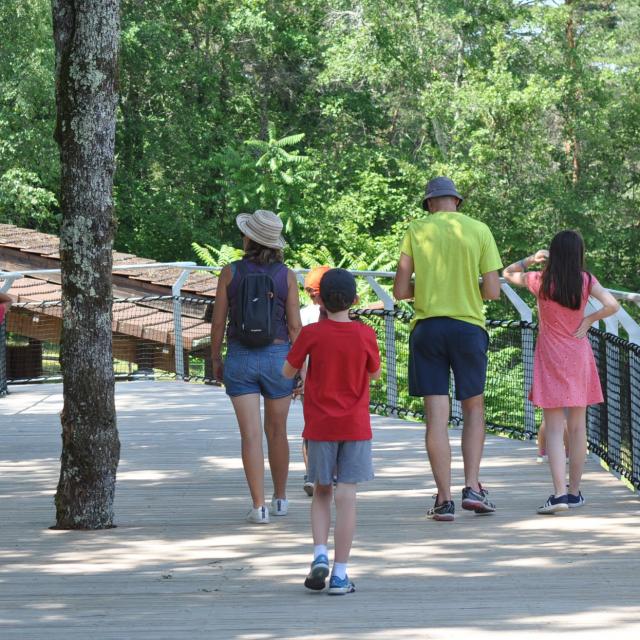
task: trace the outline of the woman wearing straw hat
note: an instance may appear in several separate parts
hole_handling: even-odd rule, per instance
[[[252,214],[237,215],[236,222],[243,236],[244,258],[224,267],[219,276],[211,332],[213,368],[215,378],[224,382],[234,408],[240,429],[243,465],[252,500],[252,507],[245,518],[250,522],[258,524],[269,523],[269,508],[265,505],[264,488],[264,460],[260,406],[260,396],[264,397],[264,429],[267,439],[269,461],[274,490],[271,506],[271,515],[284,516],[288,510],[286,491],[289,462],[289,449],[286,430],[286,423],[294,384],[282,376],[281,371],[291,344],[297,337],[301,327],[298,287],[295,274],[283,264],[284,239],[281,234],[283,225],[279,217],[271,211],[258,210]],[[242,343],[238,326],[232,321],[238,309],[240,283],[247,274],[270,274],[275,286],[273,297],[275,325],[273,342],[264,346],[251,347]],[[226,326],[227,352],[224,365],[220,356]]]

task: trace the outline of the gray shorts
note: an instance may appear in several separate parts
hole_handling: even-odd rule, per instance
[[[371,447],[371,440],[355,441],[322,441],[308,440],[308,480],[323,485],[331,485],[335,474],[338,483],[357,483],[372,480],[374,476]]]

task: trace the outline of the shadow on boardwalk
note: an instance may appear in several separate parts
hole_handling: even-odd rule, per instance
[[[584,490],[589,506],[561,517],[535,516],[535,508],[551,491],[547,467],[535,464],[535,445],[489,436],[482,476],[500,510],[493,517],[461,512],[454,523],[434,523],[423,518],[433,492],[423,441],[424,429],[420,424],[374,417],[376,480],[363,486],[359,499],[359,527],[349,570],[359,591],[342,599],[307,593],[302,586],[311,553],[307,498],[302,491],[299,441],[302,419],[299,405],[293,407],[290,425],[292,461],[289,490],[291,501],[290,515],[262,528],[243,523],[249,500],[239,456],[239,437],[229,402],[220,389],[179,383],[121,383],[117,388],[122,453],[117,492],[117,529],[94,532],[49,531],[54,515],[52,498],[58,476],[60,389],[59,385],[18,387],[0,403],[0,635],[4,638],[224,638],[255,640],[307,638],[539,638],[559,634],[564,638],[637,638],[640,631],[640,606],[637,595],[640,572],[639,500],[594,461],[588,462]],[[458,431],[454,431],[454,483],[458,497],[462,475]]]

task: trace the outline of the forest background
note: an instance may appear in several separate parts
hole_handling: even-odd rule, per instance
[[[122,32],[115,191],[118,250],[162,261],[195,259],[193,242],[213,247],[213,259],[223,259],[240,240],[234,215],[264,207],[278,212],[286,222],[287,262],[304,266],[325,262],[359,268],[394,268],[399,242],[409,221],[424,214],[419,206],[426,180],[436,175],[449,175],[466,197],[463,211],[489,224],[506,263],[547,245],[554,232],[563,228],[578,228],[586,239],[589,266],[608,287],[640,291],[640,5],[639,1],[383,0],[122,0]],[[53,136],[55,117],[54,57],[50,0],[3,0],[0,6],[0,221],[57,234],[59,226],[59,155]]]

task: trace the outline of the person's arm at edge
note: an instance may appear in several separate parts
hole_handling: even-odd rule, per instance
[[[593,323],[608,317],[616,313],[621,308],[619,303],[612,294],[598,283],[594,283],[591,290],[590,295],[597,299],[603,305],[601,309],[584,317],[574,335],[577,338],[582,338],[586,336],[589,329]]]
[[[227,265],[222,270],[218,278],[211,329],[211,350],[213,373],[216,380],[222,381],[222,359],[221,355],[228,310],[228,306],[227,287],[231,280],[231,267]]]
[[[5,293],[0,292],[0,305],[4,307],[5,315],[9,309],[11,305],[14,301],[12,297],[9,295]]]
[[[292,345],[297,338],[302,328],[302,323],[300,313],[299,289],[296,277],[293,271],[288,270],[287,276],[288,288],[286,303],[285,308],[289,338]]]
[[[401,253],[394,280],[393,291],[393,295],[396,300],[414,299],[414,283],[412,283],[411,278],[414,272],[414,263],[413,258],[404,253]]]

